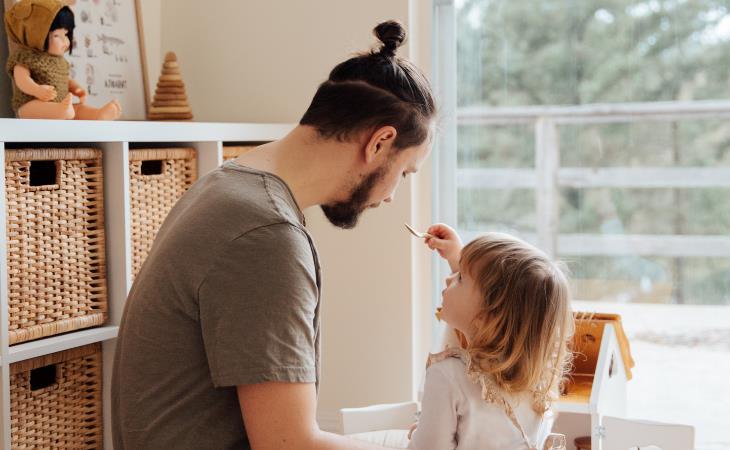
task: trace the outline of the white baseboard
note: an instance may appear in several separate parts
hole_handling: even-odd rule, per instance
[[[317,411],[317,421],[321,430],[329,432],[341,434],[342,430],[339,411],[335,410],[330,410],[326,411]]]

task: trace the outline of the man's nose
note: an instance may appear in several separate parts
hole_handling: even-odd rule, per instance
[[[393,200],[393,195],[391,195],[389,196],[383,200],[383,201],[387,203],[391,203]]]

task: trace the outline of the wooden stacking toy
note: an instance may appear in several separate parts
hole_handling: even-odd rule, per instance
[[[184,83],[182,79],[176,54],[173,52],[168,52],[165,57],[161,74],[158,80],[153,101],[148,113],[148,120],[168,120],[179,121],[192,120],[193,116],[192,111],[187,99]]]

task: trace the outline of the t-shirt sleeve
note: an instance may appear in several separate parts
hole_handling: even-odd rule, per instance
[[[200,319],[203,340],[213,382],[216,387],[252,384],[268,381],[293,382],[316,382],[315,315],[319,297],[316,268],[312,249],[305,233],[293,225],[284,223],[257,228],[235,239],[222,253],[211,267],[198,292]]]
[[[438,363],[432,365],[426,371],[424,391],[422,401],[421,413],[416,430],[414,431],[408,448],[419,450],[444,450],[455,449],[457,444],[456,438],[457,428],[457,405],[459,394],[456,387],[444,369],[446,364]]]

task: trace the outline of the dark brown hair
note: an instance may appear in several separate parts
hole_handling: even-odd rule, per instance
[[[382,44],[379,49],[357,55],[337,65],[331,72],[327,81],[320,85],[309,107],[300,121],[300,125],[314,126],[323,138],[332,138],[342,141],[349,141],[362,131],[374,130],[382,126],[393,126],[398,132],[393,146],[400,149],[422,144],[428,136],[429,123],[435,114],[435,106],[430,84],[421,71],[408,60],[396,56],[396,50],[406,40],[406,32],[402,25],[395,21],[387,21],[377,25],[373,31]]]

